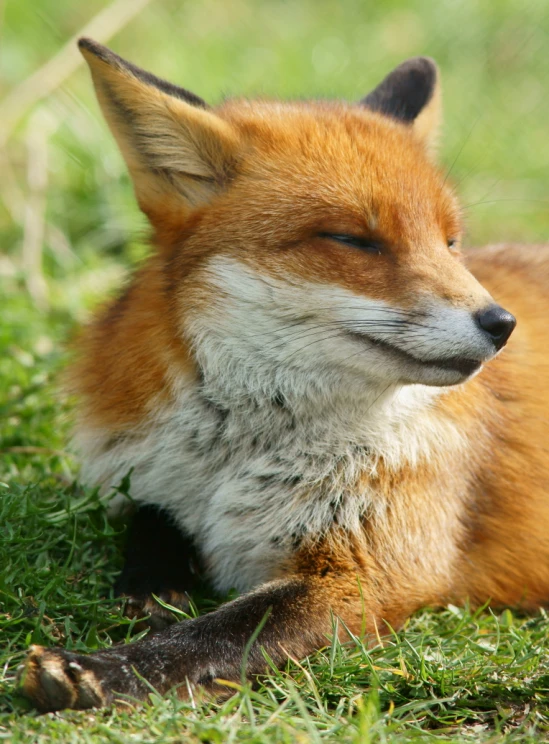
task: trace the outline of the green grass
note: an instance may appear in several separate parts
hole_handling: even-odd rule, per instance
[[[58,391],[56,379],[65,362],[64,344],[94,306],[122,283],[128,268],[145,256],[144,223],[136,208],[123,164],[99,115],[87,74],[82,67],[19,121],[2,156],[0,194],[0,738],[15,742],[153,741],[264,742],[549,741],[549,624],[543,612],[534,617],[451,608],[420,613],[398,634],[368,652],[358,640],[343,647],[333,644],[301,664],[273,674],[257,692],[244,688],[222,706],[197,700],[193,704],[154,697],[142,709],[37,716],[13,690],[14,673],[31,641],[86,651],[134,637],[133,626],[122,617],[110,591],[121,561],[122,530],[109,525],[97,496],[77,483],[77,464],[67,450],[71,404]],[[511,240],[546,241],[549,234],[548,143],[549,16],[546,0],[385,0],[378,2],[311,0],[207,0],[203,2],[156,0],[110,42],[118,52],[215,102],[229,93],[361,97],[395,64],[408,55],[429,54],[438,60],[443,74],[446,120],[440,157],[466,203],[470,243]],[[5,0],[0,25],[0,97],[51,57],[104,4],[95,0]],[[31,296],[23,254],[35,230],[38,236]],[[48,155],[41,183],[28,175]],[[0,136],[6,125],[0,101]]]

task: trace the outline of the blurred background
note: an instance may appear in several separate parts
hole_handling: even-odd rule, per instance
[[[81,282],[101,290],[117,280],[118,266],[143,255],[144,223],[135,206],[121,157],[98,111],[88,73],[72,43],[71,37],[90,32],[122,55],[214,102],[231,95],[326,96],[359,99],[403,58],[419,54],[434,56],[441,68],[444,91],[445,120],[441,152],[443,167],[449,168],[466,208],[469,242],[546,240],[549,236],[549,9],[548,0],[292,0],[117,0],[109,4],[99,0],[4,0],[0,44],[0,142],[3,148],[0,187],[0,248],[5,255],[1,270],[3,280],[25,278],[36,301],[44,306],[55,299],[58,279],[65,293],[86,291]]]
[[[43,385],[58,365],[61,344],[97,302],[119,287],[127,270],[146,254],[146,226],[136,207],[121,157],[99,113],[91,83],[73,41],[80,34],[90,35],[141,66],[192,90],[212,103],[233,94],[297,97],[331,96],[355,100],[366,94],[392,67],[411,55],[432,55],[441,66],[444,95],[445,122],[441,144],[441,163],[460,193],[466,211],[469,244],[508,240],[541,241],[549,240],[549,0],[189,0],[4,0],[0,2],[0,414],[5,413],[0,434],[13,447],[41,443],[40,419],[51,420]],[[26,439],[20,440],[26,410],[29,417]]]

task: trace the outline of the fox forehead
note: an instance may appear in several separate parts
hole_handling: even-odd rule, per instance
[[[448,254],[447,241],[460,236],[460,216],[456,198],[420,142],[409,127],[356,105],[322,102],[286,102],[232,100],[215,111],[238,133],[240,160],[235,164],[230,184],[185,226],[183,245],[177,228],[173,233],[177,258],[170,264],[173,284],[180,282],[184,295],[194,291],[188,282],[198,279],[193,267],[208,266],[214,255],[230,257],[243,263],[263,277],[338,286],[359,295],[409,308],[417,302],[417,292],[454,296],[462,303],[463,278]],[[386,250],[386,256],[370,256],[319,237],[324,233],[379,239]]]
[[[225,198],[232,203],[241,199],[247,223],[252,220],[255,210],[262,223],[269,214],[278,221],[284,209],[285,220],[278,233],[281,241],[295,239],[295,230],[302,224],[322,230],[358,232],[375,231],[398,248],[457,235],[460,230],[460,215],[456,197],[408,126],[360,106],[331,102],[287,102],[235,100],[224,104],[218,111],[241,135],[243,144],[241,160],[236,167],[234,181]],[[233,221],[239,212],[231,211]]]

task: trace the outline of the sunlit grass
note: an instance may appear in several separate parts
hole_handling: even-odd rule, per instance
[[[1,503],[0,520],[6,527],[0,548],[2,612],[0,631],[5,642],[3,696],[0,730],[10,731],[14,741],[54,740],[93,741],[99,735],[106,741],[151,741],[155,731],[162,741],[327,741],[358,742],[409,741],[425,735],[438,740],[492,740],[539,741],[549,735],[549,656],[549,623],[545,612],[531,618],[517,616],[508,610],[495,614],[488,609],[476,612],[454,607],[439,612],[425,611],[415,616],[399,634],[391,634],[369,651],[357,638],[344,645],[327,639],[327,648],[300,663],[292,663],[282,671],[273,670],[259,690],[236,686],[236,696],[221,705],[198,699],[183,703],[171,694],[165,700],[153,694],[144,706],[114,711],[57,714],[37,717],[13,690],[13,674],[29,643],[60,645],[83,652],[129,638],[132,623],[122,617],[110,589],[120,564],[119,535],[109,523],[94,493],[60,485],[54,474],[45,472],[42,482],[27,487],[15,486],[4,493]]]

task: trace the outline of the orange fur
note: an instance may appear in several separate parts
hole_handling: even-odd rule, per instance
[[[85,332],[71,380],[82,401],[79,422],[84,454],[104,486],[131,468],[135,499],[167,513],[186,536],[170,568],[180,577],[179,555],[193,544],[216,588],[242,587],[248,593],[214,612],[143,640],[86,656],[62,650],[31,649],[22,681],[25,692],[41,710],[111,704],[119,693],[144,698],[149,692],[143,677],[159,691],[199,684],[219,694],[218,678],[234,681],[265,671],[262,645],[276,665],[323,647],[337,617],[340,635],[385,632],[422,606],[465,601],[538,608],[549,601],[549,411],[547,335],[549,246],[494,246],[460,255],[460,212],[455,195],[432,161],[441,108],[435,63],[422,57],[402,64],[358,105],[322,102],[230,101],[213,110],[193,94],[152,77],[89,40],[82,41],[101,105],[130,169],[140,205],[153,225],[156,251],[126,290]],[[515,318],[494,303],[491,295],[519,317],[519,326],[506,351],[497,357],[514,328]],[[146,564],[155,535],[148,522],[136,543],[146,542]],[[180,602],[187,596],[169,586],[167,595]],[[133,610],[155,607],[141,595]],[[311,353],[308,349],[321,332],[326,336]],[[138,560],[130,571],[149,572]],[[164,563],[166,554],[159,550],[155,563]],[[294,344],[296,326],[304,343]],[[257,643],[249,640],[262,623]]]
[[[108,430],[114,436],[132,426],[138,426],[142,419],[170,396],[170,379],[178,370],[193,373],[193,363],[188,351],[177,341],[173,311],[163,289],[163,266],[154,256],[137,275],[131,285],[104,313],[79,341],[79,357],[68,375],[68,387],[81,396],[83,407],[82,413],[92,426]]]
[[[373,484],[391,506],[384,519],[373,517],[365,522],[363,538],[332,543],[331,554],[346,563],[348,576],[357,571],[376,618],[398,623],[419,606],[466,599],[532,607],[546,603],[549,596],[549,459],[546,448],[549,395],[544,385],[548,370],[546,321],[549,256],[547,247],[493,248],[467,253],[465,264],[459,253],[441,248],[448,239],[460,239],[460,215],[455,196],[433,164],[423,144],[435,124],[436,110],[426,111],[417,131],[369,110],[338,103],[288,103],[235,100],[207,112],[173,100],[159,90],[152,96],[147,85],[88,53],[97,88],[118,87],[128,110],[161,136],[153,155],[164,168],[171,169],[169,137],[185,137],[188,162],[176,162],[177,178],[191,183],[190,189],[145,168],[139,151],[104,93],[99,95],[133,175],[140,204],[152,221],[158,251],[139,272],[129,290],[88,329],[72,380],[84,402],[83,424],[117,434],[144,425],[159,404],[170,400],[176,375],[197,375],[193,352],[183,332],[185,318],[218,301],[205,286],[205,268],[212,255],[234,258],[264,275],[337,286],[408,309],[420,292],[472,311],[486,304],[489,291],[519,317],[519,326],[508,351],[463,386],[448,389],[434,404],[436,418],[454,423],[467,445],[451,459],[446,451],[412,468],[408,463],[396,471],[380,460],[375,473],[361,473],[356,488]],[[388,245],[392,260],[383,260],[316,237],[322,232],[362,234]],[[309,550],[296,556],[293,570],[301,572],[327,559]],[[202,171],[194,147],[207,147],[206,165]]]

